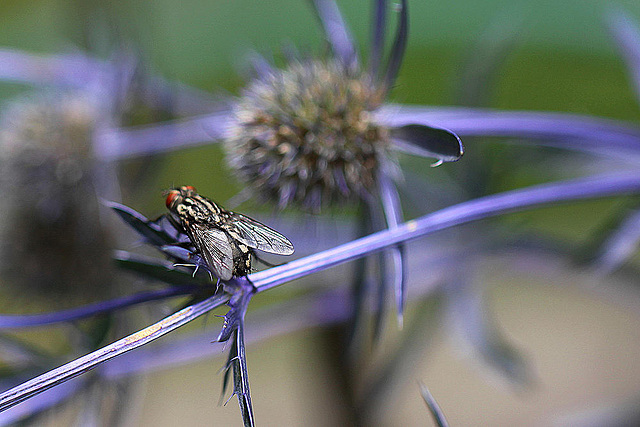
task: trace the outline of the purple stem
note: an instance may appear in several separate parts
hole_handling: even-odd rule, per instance
[[[122,63],[117,61],[102,61],[80,53],[60,55],[37,55],[13,49],[0,49],[0,80],[4,80],[33,85],[46,85],[85,89],[99,82],[107,81],[107,77],[111,78],[122,79]],[[180,115],[197,115],[219,110],[224,103],[220,98],[209,93],[177,82],[169,82],[160,77],[151,75],[146,77],[146,85],[154,90],[144,94],[146,102],[152,105],[157,104],[159,98],[167,98],[174,113]]]
[[[86,87],[88,83],[95,80],[96,76],[106,71],[107,65],[81,54],[46,56],[35,55],[12,49],[0,49],[0,79],[22,83],[30,84],[78,87]]]
[[[246,331],[247,342],[258,342],[266,339],[311,327],[332,324],[346,320],[350,312],[347,306],[348,299],[343,289],[312,293],[261,309],[257,312],[250,313],[246,322],[250,327]],[[104,377],[112,379],[156,371],[195,362],[220,355],[222,350],[222,343],[212,342],[212,332],[204,332],[186,336],[182,334],[169,342],[147,347],[108,362],[99,372]],[[426,287],[420,290],[426,292]]]
[[[510,212],[519,211],[539,205],[584,199],[636,193],[640,192],[640,172],[594,176],[566,181],[540,185],[470,200],[406,222],[394,229],[381,231],[322,252],[253,274],[249,276],[259,293],[303,276],[326,269],[394,245],[415,239],[451,227]]]
[[[168,333],[223,304],[228,300],[228,295],[214,296],[181,310],[166,318],[152,325],[89,354],[72,361],[0,394],[0,412],[12,407],[25,400],[55,386],[65,382],[94,368],[101,363],[148,343]]]
[[[170,298],[171,297],[192,294],[195,287],[172,287],[170,288],[140,293],[103,302],[94,303],[80,307],[67,310],[49,313],[22,315],[0,315],[0,329],[16,329],[41,326],[57,323],[73,321],[117,310],[152,301]]]
[[[640,153],[640,128],[631,124],[614,120],[579,115],[558,113],[517,111],[503,111],[487,109],[455,108],[432,108],[389,105],[379,112],[379,121],[391,127],[395,127],[413,123],[431,124],[451,130],[461,137],[504,137],[521,139],[526,138],[538,140],[545,145],[607,155],[627,160],[631,155],[636,162]]]
[[[462,137],[502,137],[518,139],[535,139],[546,145],[568,149],[603,154],[618,158],[640,161],[640,127],[625,122],[582,115],[549,112],[507,111],[453,107],[437,107],[386,105],[378,113],[378,119],[384,126],[395,127],[416,123],[449,129]],[[129,128],[111,129],[103,131],[96,136],[96,154],[100,159],[114,160],[155,154],[208,143],[228,136],[229,123],[235,120],[230,110],[159,124]]]
[[[224,138],[226,135],[229,122],[234,119],[229,111],[218,112],[218,113],[158,124],[116,129],[106,129],[96,135],[94,148],[96,156],[102,160],[110,161],[133,157],[151,155],[180,149],[191,146],[200,145]]]
[[[87,378],[83,378],[63,384],[54,390],[47,391],[28,401],[10,411],[3,412],[0,416],[0,426],[13,425],[26,418],[42,412],[61,404],[75,395],[81,388],[85,386],[87,382]]]

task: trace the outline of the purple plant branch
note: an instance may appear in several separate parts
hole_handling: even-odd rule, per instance
[[[607,14],[607,27],[616,44],[619,52],[624,59],[631,81],[634,86],[636,95],[640,102],[640,27],[630,14],[619,8],[615,8]]]
[[[260,342],[267,339],[315,326],[325,326],[347,320],[349,313],[347,292],[343,289],[322,290],[263,308],[248,314],[246,336],[247,343]],[[183,365],[219,355],[222,350],[222,344],[211,340],[211,332],[207,331],[186,336],[181,335],[169,342],[165,342],[129,353],[107,363],[100,371],[100,375],[109,379],[116,379],[135,374],[141,374]],[[433,289],[424,285],[421,290],[426,289]]]
[[[158,75],[151,75],[147,77],[148,81],[147,86],[154,89],[148,90],[146,101],[153,105],[157,102],[159,96],[165,97],[170,109],[174,114],[182,116],[190,116],[208,114],[212,112],[218,112],[228,107],[228,100],[223,95],[208,92],[183,83],[178,81],[166,80]]]
[[[65,382],[94,368],[99,364],[154,340],[172,331],[198,317],[223,304],[228,300],[228,295],[211,297],[177,312],[165,318],[158,322],[91,353],[50,371],[9,390],[0,395],[0,412],[12,407],[25,400],[55,386]]]
[[[527,111],[503,111],[488,109],[445,107],[436,108],[389,105],[382,108],[378,118],[384,124],[391,127],[397,127],[412,123],[433,124],[450,130],[462,137],[503,137],[519,139],[533,139],[544,145],[606,155],[627,160],[639,161],[640,149],[640,127],[620,121],[573,114]]]
[[[105,72],[105,64],[80,54],[44,56],[36,55],[17,50],[3,48],[5,49],[0,49],[0,79],[22,83],[44,85],[54,85],[76,87],[84,87],[97,76]]]
[[[182,286],[144,292],[128,296],[97,303],[90,304],[76,308],[56,312],[25,315],[0,315],[0,329],[17,329],[42,326],[50,324],[73,321],[133,306],[152,301],[165,299],[176,296],[188,295],[193,293],[195,287]]]
[[[349,306],[349,290],[340,287],[333,289],[318,289],[310,293],[259,309],[248,313],[246,337],[248,343],[262,342],[267,339],[310,328],[335,324],[348,320],[352,312]],[[189,335],[182,334],[169,340],[128,353],[108,362],[99,370],[102,376],[109,379],[116,379],[127,376],[148,373],[196,362],[219,355],[222,350],[219,344],[211,342],[211,333],[206,331]],[[452,248],[445,242],[440,241],[429,245],[415,245],[410,252],[415,269],[423,276],[410,287],[409,300],[416,300],[424,297],[437,289],[450,270],[458,265],[459,259],[471,256],[472,251],[483,251],[485,247],[476,247]]]
[[[345,289],[338,288],[329,290],[320,290],[248,313],[247,343],[251,344],[305,329],[336,324],[349,319],[348,297]],[[187,335],[180,335],[172,340],[145,347],[108,362],[99,371],[101,376],[108,379],[115,379],[165,370],[219,356],[222,350],[219,344],[211,342],[211,333],[206,331]],[[472,250],[467,248],[444,252],[441,242],[434,247],[437,252],[431,251],[417,255],[415,250],[410,251],[413,259],[423,259],[416,274],[429,274],[429,280],[415,280],[411,287],[410,301],[416,301],[430,294],[448,278],[451,270],[457,268],[461,258],[468,259],[491,249],[481,245]],[[504,248],[501,244],[497,249],[499,253],[507,256],[508,264],[516,271],[526,274],[537,274],[550,279],[566,273],[568,259],[558,257],[558,248],[531,247],[526,245],[515,250],[511,247]],[[637,313],[640,306],[637,289],[621,285],[602,287],[594,286],[580,282],[580,289],[585,290],[611,303]]]
[[[77,394],[78,390],[85,386],[88,378],[77,378],[79,379],[62,384],[54,390],[46,391],[14,408],[10,411],[6,411],[0,414],[0,426],[13,425],[26,418],[42,412],[54,407],[71,398]]]
[[[451,130],[462,137],[501,137],[517,139],[532,139],[542,144],[567,149],[589,152],[626,160],[640,161],[640,128],[630,123],[582,115],[531,111],[507,111],[454,107],[433,107],[398,105],[385,105],[377,115],[381,124],[392,127],[418,123]],[[100,132],[96,137],[95,151],[98,158],[112,161],[139,156],[151,155],[209,143],[228,137],[229,124],[235,119],[230,111],[220,111],[215,113],[152,125],[131,128],[107,129]]]
[[[109,161],[173,151],[187,147],[206,144],[226,137],[229,123],[233,118],[230,111],[223,111],[217,113],[151,125],[147,125],[135,127],[105,129],[96,135],[94,147],[95,154],[98,159]]]
[[[336,324],[349,319],[348,296],[346,289],[337,288],[329,290],[319,290],[253,311],[248,314],[246,335],[247,343],[251,344],[305,329]],[[211,331],[187,334],[182,334],[169,340],[128,353],[106,363],[99,372],[104,379],[115,379],[175,368],[221,355],[222,349],[220,344],[211,342]],[[408,300],[415,301],[425,297],[438,288],[449,276],[450,271],[458,267],[461,259],[469,259],[480,254],[486,254],[487,249],[494,253],[490,247],[480,245],[472,249],[468,247],[448,250],[443,242],[439,242],[426,252],[423,244],[410,251],[417,269],[412,277],[421,276],[422,280],[414,280]],[[507,256],[509,266],[519,273],[540,275],[549,279],[565,274],[569,261],[558,256],[558,248],[531,247],[526,244],[517,248],[500,245],[496,248],[500,254]],[[637,313],[640,306],[637,290],[630,285],[622,286],[616,281],[613,286],[600,287],[580,282],[579,287],[611,303]],[[423,279],[428,272],[428,279]]]
[[[592,176],[584,178],[539,185],[483,197],[460,203],[416,219],[408,221],[394,229],[384,230],[319,253],[253,274],[249,276],[259,293],[293,280],[398,244],[419,238],[440,230],[506,213],[524,210],[539,205],[593,198],[640,193],[640,172],[624,173]]]
[[[349,306],[349,290],[342,287],[328,290],[321,288],[297,297],[250,312],[247,318],[246,338],[248,343],[260,342],[267,339],[308,328],[330,325],[346,321],[352,312]],[[127,375],[141,374],[197,362],[220,354],[221,348],[217,345],[212,345],[210,331],[188,335],[182,334],[169,340],[128,353],[107,363],[99,372],[103,377],[116,379]],[[467,244],[462,248],[457,245],[451,246],[447,240],[435,239],[427,244],[414,245],[409,252],[411,256],[407,260],[419,278],[413,281],[408,297],[412,300],[422,298],[436,289],[451,269],[456,268],[461,258],[468,258],[471,254],[486,250],[486,246],[472,246]]]
[[[255,420],[250,393],[244,334],[244,322],[242,321],[238,326],[232,337],[234,341],[232,345],[232,352],[234,348],[236,350],[230,354],[230,362],[233,366],[227,366],[227,369],[233,369],[234,385],[234,389],[233,393],[237,396],[244,424],[247,427],[255,427]]]
[[[0,80],[11,81],[26,84],[56,86],[85,89],[99,82],[103,81],[108,77],[122,79],[122,72],[131,70],[131,60],[127,60],[126,55],[124,60],[104,61],[82,54],[38,55],[8,48],[0,49]],[[157,76],[149,75],[146,79],[146,85],[154,89],[144,94],[147,103],[154,104],[160,99],[170,102],[171,108],[175,113],[182,115],[196,115],[218,110],[225,103],[214,95],[178,82],[171,82]]]
[[[212,342],[212,334],[210,330],[186,336],[181,334],[176,338],[169,340],[169,342],[142,348],[134,352],[130,352],[108,362],[98,371],[102,378],[116,379],[133,375],[139,375],[185,365],[221,355],[223,350],[223,344]],[[265,328],[279,324],[272,321],[267,321]],[[247,333],[248,338],[251,334],[251,328]],[[264,326],[260,323],[260,329]]]
[[[640,193],[640,173],[620,173],[596,176],[535,186],[484,197],[458,204],[407,222],[392,230],[384,230],[325,251],[276,267],[249,275],[249,279],[256,287],[258,293],[315,272],[323,270],[395,245],[419,238],[440,230],[474,221],[545,204],[636,193]],[[0,411],[5,410],[30,397],[81,374],[112,358],[141,346],[162,336],[219,306],[228,300],[228,295],[212,297],[184,309],[138,332],[24,383],[0,395]]]
[[[350,69],[355,70],[358,65],[358,60],[352,37],[348,29],[334,0],[312,0],[316,12],[322,24],[326,37],[329,42],[334,53],[341,62]]]

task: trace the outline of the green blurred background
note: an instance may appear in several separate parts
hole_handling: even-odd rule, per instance
[[[524,351],[538,373],[538,383],[532,389],[517,393],[462,357],[446,329],[441,330],[414,369],[413,378],[427,383],[453,426],[496,425],[581,425],[569,418],[640,398],[640,333],[636,295],[605,297],[579,287],[594,278],[551,259],[540,259],[540,268],[526,268],[516,273],[500,260],[483,266],[483,278],[488,287],[494,315],[508,337]],[[400,103],[455,105],[463,63],[476,48],[477,39],[490,27],[507,28],[520,21],[514,47],[500,68],[486,105],[508,109],[530,109],[583,113],[639,122],[640,110],[622,62],[606,32],[603,17],[612,6],[620,6],[640,20],[640,2],[630,0],[617,2],[574,0],[524,2],[502,1],[414,1],[409,1],[411,25],[407,55],[391,100]],[[247,65],[247,54],[254,51],[279,58],[283,47],[292,42],[302,52],[322,53],[325,47],[320,29],[306,0],[297,0],[75,1],[14,1],[2,1],[0,16],[0,45],[40,53],[59,53],[80,49],[104,56],[122,39],[132,43],[157,73],[204,89],[237,94]],[[322,331],[308,330],[249,347],[248,358],[257,425],[343,425],[345,404],[337,399],[335,379],[322,356]],[[133,423],[143,425],[242,425],[236,402],[217,407],[223,357],[146,377]],[[161,212],[157,191],[174,184],[189,183],[223,201],[234,195],[239,187],[226,170],[218,148],[196,148],[169,157],[153,188],[136,189],[134,207],[148,206],[152,214]],[[575,243],[598,216],[609,211],[612,205],[596,202],[575,207],[548,209],[539,214],[517,217],[511,221],[540,222],[545,230]],[[391,400],[380,425],[429,425],[428,416],[415,382],[409,380]],[[370,12],[368,0],[338,1],[362,51],[366,52]],[[496,183],[497,190],[537,181],[534,177],[515,174],[513,182]],[[20,91],[20,86],[6,84],[0,92],[7,97]],[[218,321],[207,321],[213,339],[217,332]],[[51,417],[51,424],[64,424],[64,413]],[[607,287],[606,281],[592,286]]]
[[[513,25],[513,20],[523,20],[516,49],[501,73],[500,85],[495,97],[495,105],[504,108],[529,108],[581,112],[634,119],[638,112],[611,43],[602,24],[604,14],[614,6],[622,7],[634,16],[640,15],[640,5],[634,1],[538,1],[534,2],[494,1],[455,1],[451,2],[415,1],[410,3],[411,25],[408,52],[394,99],[401,102],[445,104],[451,103],[452,89],[461,60],[481,33],[494,23],[502,21],[505,27]],[[225,1],[104,1],[3,1],[0,36],[3,45],[38,52],[56,52],[84,47],[99,53],[106,53],[107,38],[132,40],[154,67],[164,75],[210,90],[224,88],[233,91],[241,81],[236,73],[246,65],[245,56],[251,49],[268,55],[291,42],[301,50],[320,51],[323,44],[319,28],[306,0],[274,0],[267,2],[247,0]],[[366,52],[370,11],[369,2],[357,0],[338,2],[362,49]]]

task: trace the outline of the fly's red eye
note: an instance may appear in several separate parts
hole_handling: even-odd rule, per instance
[[[175,200],[180,194],[181,193],[177,190],[172,190],[167,194],[166,203],[167,208],[171,208],[172,205]]]
[[[196,192],[196,191],[195,187],[191,186],[184,186],[183,188],[191,191]]]

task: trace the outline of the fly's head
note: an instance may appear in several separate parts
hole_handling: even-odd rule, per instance
[[[180,205],[183,205],[186,198],[191,198],[197,194],[195,188],[192,186],[182,186],[177,188],[170,190],[166,193],[166,207],[172,212],[176,213]]]
[[[191,223],[202,223],[207,224],[216,223],[220,221],[221,208],[214,202],[198,194],[193,186],[181,186],[167,192],[166,205],[170,212],[175,215],[184,222]]]

